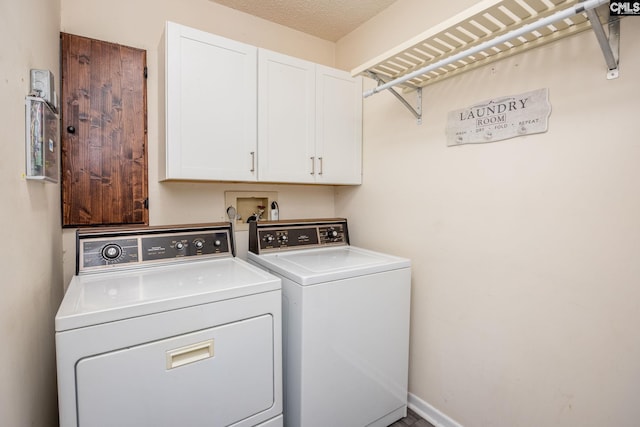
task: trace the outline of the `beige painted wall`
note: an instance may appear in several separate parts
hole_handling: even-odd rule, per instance
[[[353,243],[406,256],[413,260],[410,393],[467,427],[563,426],[636,426],[640,417],[640,340],[637,329],[640,322],[640,166],[640,141],[636,124],[640,115],[640,53],[636,44],[640,37],[640,19],[631,16],[622,22],[620,79],[606,81],[604,61],[592,33],[585,33],[442,82],[424,90],[424,120],[419,127],[409,112],[387,92],[364,100],[364,184],[358,188],[341,188],[336,191],[336,214],[349,217]],[[447,148],[444,134],[447,112],[487,99],[539,89],[548,87],[552,106],[548,132],[494,143]],[[426,30],[414,17],[444,14],[440,8],[469,2],[427,2],[402,0],[337,44],[338,66],[357,66],[349,59],[371,51],[370,41],[380,33],[399,44],[408,33]]]
[[[59,185],[25,180],[25,109],[24,98],[29,92],[29,69],[34,68],[49,69],[59,78],[59,1],[27,0],[20,1],[0,0],[0,118],[1,135],[0,140],[0,222],[3,230],[0,248],[0,339],[2,351],[0,357],[0,426],[57,426],[56,385],[53,318],[62,297],[62,281]]]
[[[158,48],[165,21],[170,20],[239,41],[330,66],[334,65],[335,44],[219,5],[209,0],[162,1],[150,0],[116,0],[107,2],[95,0],[62,0],[61,29],[65,32],[146,49],[149,69],[148,88],[148,115],[150,223],[154,225],[217,221],[226,220],[225,212],[224,191],[277,191],[282,218],[334,216],[334,194],[332,186],[271,185],[220,183],[158,183],[158,116],[164,111],[158,108]],[[65,284],[73,274],[75,258],[74,230],[65,230],[64,237]],[[248,238],[246,233],[238,233],[237,237],[240,249],[246,248],[245,242]]]

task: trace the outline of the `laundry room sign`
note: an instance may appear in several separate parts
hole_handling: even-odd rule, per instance
[[[449,112],[446,126],[447,145],[452,146],[475,143],[482,143],[493,142],[526,135],[546,132],[548,128],[548,120],[551,110],[551,106],[548,99],[548,88],[544,88],[516,95],[506,96],[481,102],[473,106]]]

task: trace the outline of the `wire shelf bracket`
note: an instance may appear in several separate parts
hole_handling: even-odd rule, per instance
[[[620,20],[616,17],[610,17],[608,23],[609,36],[606,35],[603,26],[596,10],[594,9],[587,9],[586,13],[601,49],[608,69],[607,74],[607,79],[613,79],[618,78],[619,74],[618,66],[619,64],[619,51],[620,29]]]
[[[388,87],[386,90],[396,97],[415,117],[418,125],[422,124],[422,88],[409,85],[407,86],[416,92],[416,103],[414,108],[406,99],[392,87]],[[380,86],[386,83],[386,82],[383,78],[374,72],[368,71],[367,74],[369,77],[377,81]]]

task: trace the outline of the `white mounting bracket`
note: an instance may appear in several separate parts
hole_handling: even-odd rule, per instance
[[[603,53],[607,68],[607,79],[613,79],[618,78],[619,74],[618,66],[619,62],[620,17],[609,17],[608,26],[609,34],[607,38],[603,26],[595,9],[587,9],[586,13],[597,40]]]
[[[391,87],[385,88],[392,94],[413,114],[416,119],[418,125],[422,124],[422,88],[418,87],[405,83],[406,86],[408,86],[416,92],[416,103],[415,108],[411,106],[409,102],[400,94],[396,90]],[[372,78],[378,82],[378,86],[386,83],[380,76],[375,73],[368,71],[368,75]]]

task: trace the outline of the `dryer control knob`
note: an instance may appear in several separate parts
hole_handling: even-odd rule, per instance
[[[275,239],[275,238],[272,234],[268,234],[264,236],[264,241],[268,243],[272,243]]]
[[[335,229],[332,228],[327,231],[327,236],[332,239],[338,238],[339,234],[339,232]]]
[[[220,247],[221,245],[221,241],[219,240],[215,240],[213,244],[214,244],[215,247]]]
[[[204,242],[201,240],[197,240],[194,242],[195,248],[199,250],[203,248],[204,246]]]
[[[183,250],[184,248],[184,243],[182,242],[178,242],[175,244],[175,248],[178,250]]]

